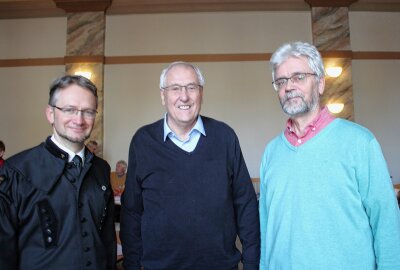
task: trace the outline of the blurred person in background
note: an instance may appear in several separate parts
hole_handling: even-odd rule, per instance
[[[114,192],[114,195],[120,196],[124,190],[125,186],[126,177],[127,165],[126,161],[122,160],[118,160],[116,164],[115,171],[111,172],[110,178],[112,187]]]
[[[90,152],[94,154],[95,156],[97,153],[98,144],[97,141],[91,140],[87,143],[87,145],[86,146]]]

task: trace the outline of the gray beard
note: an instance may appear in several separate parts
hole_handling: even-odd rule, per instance
[[[318,108],[320,99],[319,100],[319,95],[318,91],[314,91],[309,102],[306,101],[304,96],[301,92],[292,91],[285,94],[285,95],[280,101],[281,106],[284,112],[291,117],[294,117],[305,114]],[[296,98],[294,97],[298,97],[302,100],[300,104],[296,104],[294,105],[289,102],[286,102],[291,98]]]

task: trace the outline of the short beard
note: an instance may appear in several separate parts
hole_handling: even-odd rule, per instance
[[[59,136],[70,142],[75,143],[84,143],[90,136],[91,135],[85,136],[83,137],[85,138],[79,139],[74,139],[64,134],[58,133]]]
[[[315,89],[312,94],[311,99],[308,103],[305,99],[305,97],[301,92],[291,91],[287,93],[286,93],[284,97],[280,99],[280,103],[282,108],[285,113],[291,117],[294,117],[305,114],[318,108],[320,99],[317,89]],[[293,105],[288,102],[287,101],[292,98],[296,98],[294,97],[298,97],[302,100],[300,104]]]

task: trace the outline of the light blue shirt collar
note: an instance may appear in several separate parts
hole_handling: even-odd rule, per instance
[[[202,134],[202,135],[206,136],[206,134],[202,120],[200,115],[199,115],[195,125],[194,126],[189,133],[189,140],[192,133],[196,130]],[[168,135],[169,137],[171,133],[175,138],[178,138],[174,132],[170,129],[167,123],[167,117],[168,117],[167,113],[165,113],[164,118],[164,142],[165,142]]]
[[[200,116],[198,118],[195,125],[190,131],[187,140],[183,141],[168,127],[167,120],[167,113],[164,118],[164,141],[165,143],[167,137],[177,146],[181,149],[187,152],[193,152],[197,145],[200,139],[202,134],[206,136],[202,120]]]

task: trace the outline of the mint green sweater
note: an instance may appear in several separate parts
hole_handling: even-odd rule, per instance
[[[371,132],[357,124],[343,119],[336,119],[314,137],[301,146],[295,147],[288,142],[283,133],[268,144],[262,159],[260,171],[261,182],[260,197],[261,249],[260,269],[277,270],[303,269],[307,270],[342,269],[356,270],[383,269],[400,269],[400,213],[386,164],[379,144]]]

